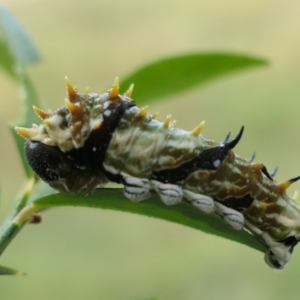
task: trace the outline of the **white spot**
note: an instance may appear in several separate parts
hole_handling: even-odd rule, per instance
[[[106,101],[103,106],[104,110],[106,110],[110,104],[110,101]]]
[[[109,117],[111,114],[111,110],[105,110],[105,112],[103,114],[107,117]]]
[[[93,147],[92,150],[94,152],[96,152],[97,148],[96,150],[96,147]]]
[[[222,162],[218,159],[214,161],[213,164],[215,168],[219,167],[219,166],[221,163]]]

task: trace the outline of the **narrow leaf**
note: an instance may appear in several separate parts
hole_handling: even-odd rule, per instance
[[[0,68],[4,69],[7,73],[15,79],[17,79],[16,68],[15,62],[6,44],[2,41],[0,41]]]
[[[39,60],[39,54],[35,46],[24,29],[17,20],[8,8],[2,5],[0,7],[0,29],[9,48],[13,56],[20,66],[24,66],[32,64]]]
[[[27,75],[24,73],[19,73],[19,82],[21,87],[22,93],[24,112],[24,116],[22,121],[18,123],[18,126],[23,127],[31,127],[33,123],[39,122],[38,118],[33,111],[32,106],[34,105],[39,107],[39,103],[37,95],[33,86]],[[24,170],[28,178],[32,177],[33,173],[24,155],[24,139],[17,134],[14,129],[15,125],[10,125],[10,129],[14,139],[23,165]]]
[[[159,300],[159,296],[157,296],[153,295],[155,296],[149,296],[145,295],[147,296],[141,296],[137,297],[124,299],[127,300]]]
[[[24,139],[19,136],[15,131],[14,128],[16,126],[11,125],[9,128],[13,137],[13,139],[15,142],[16,147],[18,151],[21,162],[23,166],[23,168],[27,178],[30,178],[33,174],[33,172],[28,163],[24,153]],[[18,124],[18,126],[25,127],[21,124]]]
[[[26,273],[18,270],[16,270],[12,268],[1,266],[0,267],[0,275],[12,275],[23,276],[27,275]]]
[[[24,69],[25,66],[37,62],[39,59],[39,55],[37,50],[29,36],[10,11],[9,9],[2,5],[0,5],[0,30],[5,41],[0,41],[0,66],[12,76],[21,89],[22,93],[23,106],[25,111],[22,121],[18,123],[18,126],[25,127],[31,127],[32,123],[36,123],[37,119],[32,109],[32,105],[38,106],[38,99],[34,89]],[[14,126],[9,126],[17,147],[27,177],[31,177],[33,173],[24,156],[23,146],[25,140],[18,136],[14,130]]]
[[[150,200],[137,203],[133,203],[124,197],[122,189],[115,189],[103,188],[98,190],[94,193],[86,197],[76,194],[63,194],[55,193],[32,201],[33,204],[42,209],[59,206],[76,206],[89,207],[114,210],[134,213],[169,221],[183,225],[238,242],[261,251],[265,251],[266,247],[246,231],[237,231],[233,229],[228,225],[217,215],[207,215],[200,212],[190,204],[186,202],[170,207],[165,205],[159,200],[157,195],[154,195]]]
[[[175,94],[216,79],[222,75],[225,75],[239,70],[266,65],[266,60],[244,55],[225,53],[198,53],[196,54],[186,55],[163,59],[147,65],[134,72],[122,81],[121,87],[127,89],[131,83],[135,83],[134,94],[134,99],[138,100],[139,104],[148,101],[152,101],[158,98]]]

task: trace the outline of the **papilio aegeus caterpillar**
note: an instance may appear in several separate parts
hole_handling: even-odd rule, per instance
[[[80,191],[86,194],[94,190],[97,186],[110,181],[124,184],[124,195],[135,203],[150,198],[151,192],[155,191],[166,205],[173,205],[186,200],[205,213],[217,213],[236,230],[245,228],[260,239],[268,248],[265,258],[268,265],[276,269],[282,269],[290,259],[294,247],[300,239],[300,207],[284,192],[298,177],[279,183],[274,181],[263,164],[253,162],[236,155],[232,150],[241,139],[244,127],[232,141],[227,137],[222,143],[206,140],[201,134],[203,122],[190,132],[175,127],[169,115],[164,123],[156,120],[154,116],[147,113],[147,107],[139,108],[131,98],[132,87],[123,95],[119,95],[119,87],[117,78],[109,91],[101,95],[92,93],[79,94],[66,78],[68,98],[65,105],[51,114],[34,107],[35,112],[44,122],[40,125],[33,125],[30,129],[17,127],[16,132],[26,139],[25,152],[28,162],[37,175],[52,187],[61,192],[71,193]]]

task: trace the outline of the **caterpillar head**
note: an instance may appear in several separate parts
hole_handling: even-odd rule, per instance
[[[124,96],[119,95],[119,89],[118,80],[116,79],[112,87],[108,92],[101,95],[95,94],[79,94],[76,89],[72,86],[67,78],[66,83],[68,97],[65,100],[66,105],[60,108],[53,113],[48,113],[34,107],[35,113],[44,121],[40,126],[33,124],[32,128],[25,128],[17,127],[16,130],[18,134],[27,139],[25,146],[25,154],[30,165],[37,175],[51,186],[62,192],[75,192],[83,189],[88,192],[95,188],[98,184],[106,181],[102,167],[104,156],[112,135],[122,116],[127,108],[136,105],[129,97],[132,91],[132,87]]]

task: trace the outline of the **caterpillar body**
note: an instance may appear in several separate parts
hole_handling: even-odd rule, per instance
[[[131,98],[133,85],[124,95],[119,95],[119,87],[117,78],[109,91],[101,95],[92,93],[80,94],[66,78],[67,94],[66,105],[50,114],[34,107],[35,112],[44,122],[40,125],[33,124],[32,128],[16,127],[17,133],[26,139],[25,152],[28,162],[37,175],[52,187],[61,192],[72,193],[80,191],[87,195],[97,187],[110,181],[124,184],[124,195],[134,202],[145,200],[150,197],[152,192],[156,192],[166,205],[174,205],[184,200],[189,202],[204,213],[217,213],[236,230],[247,229],[268,247],[264,259],[270,267],[281,270],[290,259],[294,247],[300,239],[300,207],[284,192],[300,176],[281,183],[274,181],[263,164],[253,162],[234,154],[233,149],[241,139],[243,132],[243,127],[234,139],[229,140],[229,136],[221,143],[205,139],[201,134],[204,122],[189,132],[175,127],[169,115],[164,123],[147,113],[147,107],[139,108]]]

